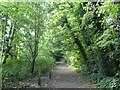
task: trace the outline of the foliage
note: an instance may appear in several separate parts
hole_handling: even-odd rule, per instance
[[[2,71],[3,83],[10,82],[12,82],[18,79],[19,80],[25,79],[25,77],[29,76],[29,71],[30,67],[29,69],[28,65],[23,64],[26,62],[23,60],[17,60],[13,62],[13,60],[11,63],[11,60],[8,60],[5,66],[4,65]]]
[[[68,2],[59,3],[55,3],[58,5],[53,4],[58,7],[52,10],[50,14],[49,26],[52,30],[56,32],[58,30],[57,34],[58,36],[58,32],[61,32],[63,29],[64,34],[63,33],[59,33],[59,35],[60,37],[56,37],[57,39],[61,38],[61,42],[63,42],[62,46],[62,50],[64,53],[64,61],[75,67],[80,67],[79,70],[84,70],[90,77],[94,82],[98,84],[99,87],[114,88],[112,87],[119,88],[119,82],[120,73],[119,75],[120,63],[120,59],[119,55],[120,49],[119,37],[120,34],[119,29],[120,21],[119,16],[120,12],[119,9],[120,4],[116,2],[113,2],[107,1],[105,2],[83,2],[85,3],[77,2],[72,2],[66,3]],[[60,9],[63,8],[64,6],[64,9]],[[63,36],[61,36],[60,35],[64,35]],[[56,22],[51,22],[54,21]]]
[[[63,61],[66,62],[67,62],[67,64],[77,72],[79,72],[83,71],[83,66],[84,68],[82,60],[80,60],[80,59],[77,49],[76,51],[72,51],[70,52],[66,51]]]
[[[49,43],[45,43],[43,42],[47,41],[47,38],[44,38],[46,29],[44,28],[45,24],[46,19],[47,21],[45,7],[43,7],[44,3],[40,3],[20,2],[1,2],[0,6],[1,8],[0,12],[1,18],[1,20],[0,27],[2,31],[0,33],[0,39],[3,39],[0,41],[1,45],[0,47],[2,54],[2,62],[0,63],[3,63],[2,71],[2,75],[3,79],[2,78],[3,86],[8,83],[10,82],[14,82],[18,80],[22,80],[28,77],[35,76],[33,75],[38,75],[39,71],[42,71],[42,74],[52,70],[55,65],[54,64],[54,58],[53,58],[49,55],[50,53],[50,49],[51,47]],[[45,46],[47,44],[49,45],[49,47]],[[47,54],[42,54],[45,53]],[[43,57],[44,55],[44,59]]]
[[[119,87],[118,87],[120,83],[119,80],[120,82],[119,78],[111,77],[106,77],[108,78],[103,78],[98,85],[102,88],[106,87],[109,88],[113,88],[119,89]],[[116,87],[117,87],[118,88],[116,88]]]
[[[30,75],[27,73],[38,74],[39,70],[43,73],[48,72],[54,67],[54,60],[62,59],[66,62],[73,67],[77,68],[78,73],[79,72],[83,71],[90,76],[91,80],[99,86],[97,87],[112,88],[116,88],[116,89],[120,87],[119,81],[120,75],[120,34],[120,2],[110,2],[109,0],[104,2],[63,2],[59,3],[55,2],[47,3],[29,3],[31,2],[22,3],[18,2],[14,3],[0,3],[1,10],[0,11],[1,20],[0,27],[2,31],[0,33],[1,36],[0,39],[2,39],[0,42],[2,45],[0,48],[2,52],[3,72],[3,82],[7,82],[13,79],[10,78],[15,78],[22,79]]]

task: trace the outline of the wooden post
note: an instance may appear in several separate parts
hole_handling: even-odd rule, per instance
[[[39,67],[38,76],[38,85],[42,86],[41,85],[41,71]]]
[[[38,85],[42,86],[41,85],[41,77],[39,75],[38,80]]]
[[[50,70],[49,77],[50,80],[52,78],[52,74]]]

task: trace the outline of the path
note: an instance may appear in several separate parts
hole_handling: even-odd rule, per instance
[[[57,64],[56,68],[52,71],[52,79],[49,79],[46,77],[45,76],[41,77],[42,82],[42,88],[47,88],[45,87],[50,88],[95,88],[95,85],[91,84],[88,80],[87,77],[86,77],[82,75],[77,73],[68,67],[62,62],[58,62],[55,64]],[[21,88],[21,87],[24,88],[41,88],[41,86],[38,85],[38,77],[34,77],[36,78],[32,78],[25,80],[19,82],[14,85],[12,85],[12,87]]]
[[[55,88],[95,88],[95,85],[91,84],[85,76],[79,74],[72,70],[68,67],[62,62],[57,62],[57,66],[53,72],[52,71],[52,75],[53,79],[49,82],[48,87]]]

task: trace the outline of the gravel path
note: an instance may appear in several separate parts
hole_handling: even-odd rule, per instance
[[[57,62],[57,67],[55,69],[54,71],[53,69],[52,76],[53,79],[50,80],[47,87],[54,88],[95,88],[96,86],[90,83],[88,79],[86,79],[88,78],[84,76],[79,74],[72,70],[68,67],[62,62]]]
[[[40,87],[44,88],[95,88],[96,86],[90,83],[88,79],[86,79],[88,78],[82,75],[77,73],[68,67],[62,62],[58,62],[55,64],[57,64],[56,68],[53,70],[51,74],[52,74],[52,79],[49,79],[47,75],[46,77],[45,75],[41,77],[41,82],[42,82],[41,86],[38,85],[38,77],[30,78],[19,82],[11,86],[8,87],[19,88],[42,88]]]

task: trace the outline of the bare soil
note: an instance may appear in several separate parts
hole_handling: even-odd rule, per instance
[[[85,76],[81,74],[79,74],[74,71],[70,68],[66,66],[63,62],[57,62],[57,67],[55,69],[54,71],[53,69],[52,76],[53,79],[49,81],[48,86],[48,87],[53,88],[96,88],[96,86],[90,82],[88,78]]]
[[[38,84],[38,77],[31,78],[18,82],[17,82],[13,85],[12,86],[12,87],[17,88],[42,88],[40,87],[45,88],[96,88],[96,86],[90,82],[88,78],[85,76],[81,74],[76,73],[76,72],[69,67],[68,67],[62,62],[56,62],[56,64],[57,64],[55,69],[51,72],[52,76],[52,77],[50,80],[46,75],[41,77],[41,82],[42,82],[41,86],[39,85]]]

